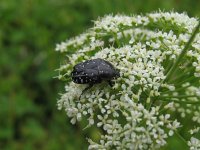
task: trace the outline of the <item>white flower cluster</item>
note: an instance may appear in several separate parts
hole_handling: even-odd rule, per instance
[[[101,58],[111,62],[116,68],[120,70],[120,78],[116,79],[113,88],[109,87],[106,83],[97,84],[85,93],[81,95],[82,91],[88,86],[76,84],[70,81],[65,85],[65,92],[58,101],[58,109],[64,108],[70,118],[73,124],[85,118],[88,120],[88,127],[95,126],[103,131],[98,142],[93,142],[96,140],[89,140],[90,145],[88,149],[131,149],[135,150],[140,149],[157,149],[166,144],[166,139],[173,135],[176,130],[181,126],[180,121],[170,118],[178,111],[182,117],[188,117],[199,126],[200,126],[200,59],[200,33],[197,34],[187,53],[173,75],[169,80],[165,81],[168,73],[188,41],[194,29],[198,22],[197,18],[189,18],[186,14],[160,12],[144,15],[130,16],[118,15],[114,16],[110,15],[95,21],[94,27],[81,35],[57,45],[56,50],[64,53],[67,57],[67,63],[63,64],[59,69],[59,78],[69,78],[74,65],[88,59]],[[199,142],[198,139],[191,139],[188,145],[192,148],[195,144]]]
[[[190,145],[190,150],[199,150],[200,148],[200,140],[196,138],[192,137],[191,137],[190,141],[188,143],[189,147]]]

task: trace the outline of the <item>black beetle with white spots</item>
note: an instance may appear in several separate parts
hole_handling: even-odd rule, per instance
[[[111,87],[112,85],[112,79],[118,78],[120,76],[119,71],[115,69],[113,65],[109,62],[105,60],[98,58],[99,59],[94,59],[85,61],[78,64],[74,66],[73,70],[71,74],[72,79],[74,83],[81,84],[89,84],[89,88],[88,86],[84,91],[88,90],[90,88],[95,84],[100,83],[103,81],[107,81]]]

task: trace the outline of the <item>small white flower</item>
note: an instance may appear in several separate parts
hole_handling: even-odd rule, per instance
[[[199,132],[200,131],[200,127],[199,127],[192,129],[189,131],[191,135],[192,133],[192,135]]]
[[[200,148],[200,140],[196,138],[192,137],[191,138],[189,142],[188,140],[188,145],[190,148],[190,150],[199,150]]]

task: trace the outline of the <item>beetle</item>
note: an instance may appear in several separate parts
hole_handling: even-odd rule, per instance
[[[119,71],[116,69],[114,67],[111,63],[103,59],[99,58],[98,58],[96,59],[87,60],[78,64],[73,67],[73,70],[71,74],[72,80],[74,83],[81,84],[89,84],[89,86],[83,90],[81,95],[87,90],[89,89],[95,84],[101,83],[103,81],[107,81],[112,88],[112,79],[118,78],[120,75]]]

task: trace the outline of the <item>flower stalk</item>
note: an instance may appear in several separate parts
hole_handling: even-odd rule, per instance
[[[177,67],[178,69],[178,66],[181,62],[187,51],[191,45],[191,44],[193,41],[196,35],[199,31],[200,25],[200,20],[199,22],[191,36],[189,40],[180,54],[177,58],[175,62],[172,66],[168,73],[167,74],[165,79],[164,82],[168,82],[168,81],[171,77],[173,74],[174,72],[175,74]]]

